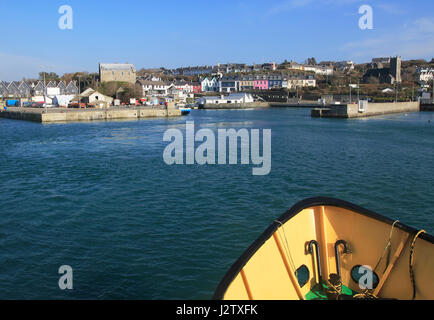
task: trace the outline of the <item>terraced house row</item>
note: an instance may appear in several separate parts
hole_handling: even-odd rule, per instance
[[[0,98],[28,98],[36,96],[40,96],[49,94],[50,88],[57,88],[57,94],[64,95],[77,95],[79,90],[76,84],[72,81],[68,83],[61,81],[58,82],[54,81],[50,81],[44,85],[44,81],[31,82],[25,81],[17,82],[19,81],[8,82],[0,81]]]
[[[290,90],[305,87],[316,87],[316,80],[313,75],[305,76],[295,76],[291,77],[279,75],[254,75],[249,76],[225,76],[220,79],[214,78],[204,78],[201,83],[202,84],[201,88],[203,92],[220,92],[225,93],[254,91],[259,90],[266,90],[286,88]]]

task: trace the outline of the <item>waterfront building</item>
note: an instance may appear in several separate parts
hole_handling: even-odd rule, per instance
[[[239,91],[250,91],[254,90],[254,80],[255,80],[254,76],[244,76],[240,78],[239,85]]]
[[[57,83],[57,88],[59,89],[60,95],[65,95],[66,91],[66,87],[67,87],[65,83],[63,81],[59,81],[58,85]]]
[[[231,93],[231,94],[227,96],[213,97],[203,97],[197,100],[198,105],[213,104],[234,104],[249,103],[253,103],[254,99],[252,95],[247,93]]]
[[[142,93],[143,97],[149,95],[163,96],[167,95],[167,91],[170,85],[169,83],[166,83],[160,80],[161,81],[141,80],[137,80],[136,84],[142,87]]]
[[[133,64],[112,64],[100,63],[99,67],[100,79],[101,82],[121,82],[136,83],[136,70]]]
[[[307,87],[316,87],[316,79],[312,76],[292,76],[294,77],[289,77],[287,80],[287,87],[285,88],[292,89]]]
[[[201,81],[201,91],[204,92],[218,92],[219,90],[219,83],[218,79],[214,77],[213,79],[206,77]]]
[[[33,83],[34,87],[33,88],[33,92],[34,96],[40,96],[45,94],[45,86],[43,82],[44,81],[38,81],[35,86]]]
[[[282,84],[283,80],[282,81],[282,76],[278,75],[272,75],[268,77],[268,83],[269,81],[268,88],[271,89],[275,89],[282,88]]]
[[[0,98],[6,97],[8,96],[8,92],[6,84],[2,81],[0,81]]]
[[[95,104],[107,106],[112,104],[114,99],[111,97],[106,96],[103,94],[90,88],[81,93],[80,96],[80,102],[86,103],[89,104]]]
[[[197,82],[193,82],[192,84],[191,82],[192,92],[193,93],[198,94],[202,92],[201,89],[201,83]]]
[[[183,79],[181,80],[179,80],[175,81],[174,85],[177,90],[187,93],[192,93],[193,89],[192,85]]]
[[[259,75],[261,76],[256,76],[253,84],[254,86],[254,90],[268,90],[269,88],[269,82],[267,78],[267,76],[263,75]]]
[[[35,83],[24,81],[19,82],[15,81],[8,83],[0,81],[0,97],[12,97],[19,98],[40,97],[46,95],[78,95],[78,89],[75,83],[72,81],[67,85],[62,81],[57,82],[55,81],[50,81],[45,87],[43,81],[39,81]]]
[[[32,96],[32,89],[30,85],[30,84],[25,81],[22,81],[18,87],[20,92],[20,97],[25,97],[27,98]]]
[[[70,82],[67,86],[64,93],[66,95],[77,95],[79,90],[79,89],[74,81],[70,81]]]
[[[13,81],[8,84],[7,89],[9,96],[16,97],[20,97],[19,82],[17,85],[17,82]]]
[[[226,76],[221,79],[219,84],[220,90],[220,92],[224,92],[228,93],[237,92],[239,89],[239,81],[238,77],[234,76]]]

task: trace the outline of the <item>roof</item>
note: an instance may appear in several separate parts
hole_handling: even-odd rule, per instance
[[[100,63],[100,69],[103,70],[124,70],[133,71],[135,72],[136,70],[133,64],[112,64]]]

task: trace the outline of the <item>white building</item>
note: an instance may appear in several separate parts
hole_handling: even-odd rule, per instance
[[[303,69],[306,71],[314,72],[316,74],[323,75],[327,75],[332,76],[334,72],[333,68],[331,67],[322,66],[314,65],[304,65]]]
[[[309,76],[305,77],[291,77],[287,79],[285,79],[282,83],[282,87],[290,89],[293,89],[307,87],[316,87],[316,79],[312,76]]]
[[[84,102],[89,104],[102,105],[107,106],[112,104],[114,99],[103,94],[90,88],[80,94],[80,98],[81,102]]]
[[[201,88],[202,92],[218,92],[219,90],[219,81],[217,78],[213,78],[211,79],[207,77],[201,81]]]
[[[337,62],[334,64],[335,66],[338,70],[346,72],[351,71],[355,69],[355,65],[353,61],[339,61],[341,62]]]
[[[417,72],[419,75],[419,81],[421,81],[428,82],[433,80],[434,76],[434,69],[430,68],[419,68],[418,67]]]
[[[213,97],[203,97],[197,100],[197,103],[201,105],[210,104],[234,104],[249,103],[253,103],[254,99],[252,95],[251,94],[243,93],[234,93],[227,96]]]
[[[137,84],[141,86],[143,91],[142,95],[144,96],[151,95],[161,96],[165,96],[168,94],[168,90],[170,86],[171,85],[160,80],[155,81],[149,80],[139,80],[138,79]]]

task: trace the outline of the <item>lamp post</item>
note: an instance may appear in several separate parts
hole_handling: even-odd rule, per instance
[[[43,90],[43,94],[45,106],[45,113],[48,113],[47,102],[46,97],[47,93],[46,86],[46,71],[45,73],[44,69],[52,69],[55,67],[53,66],[47,66],[41,65],[40,67],[42,71],[43,75],[43,82],[44,87]]]

